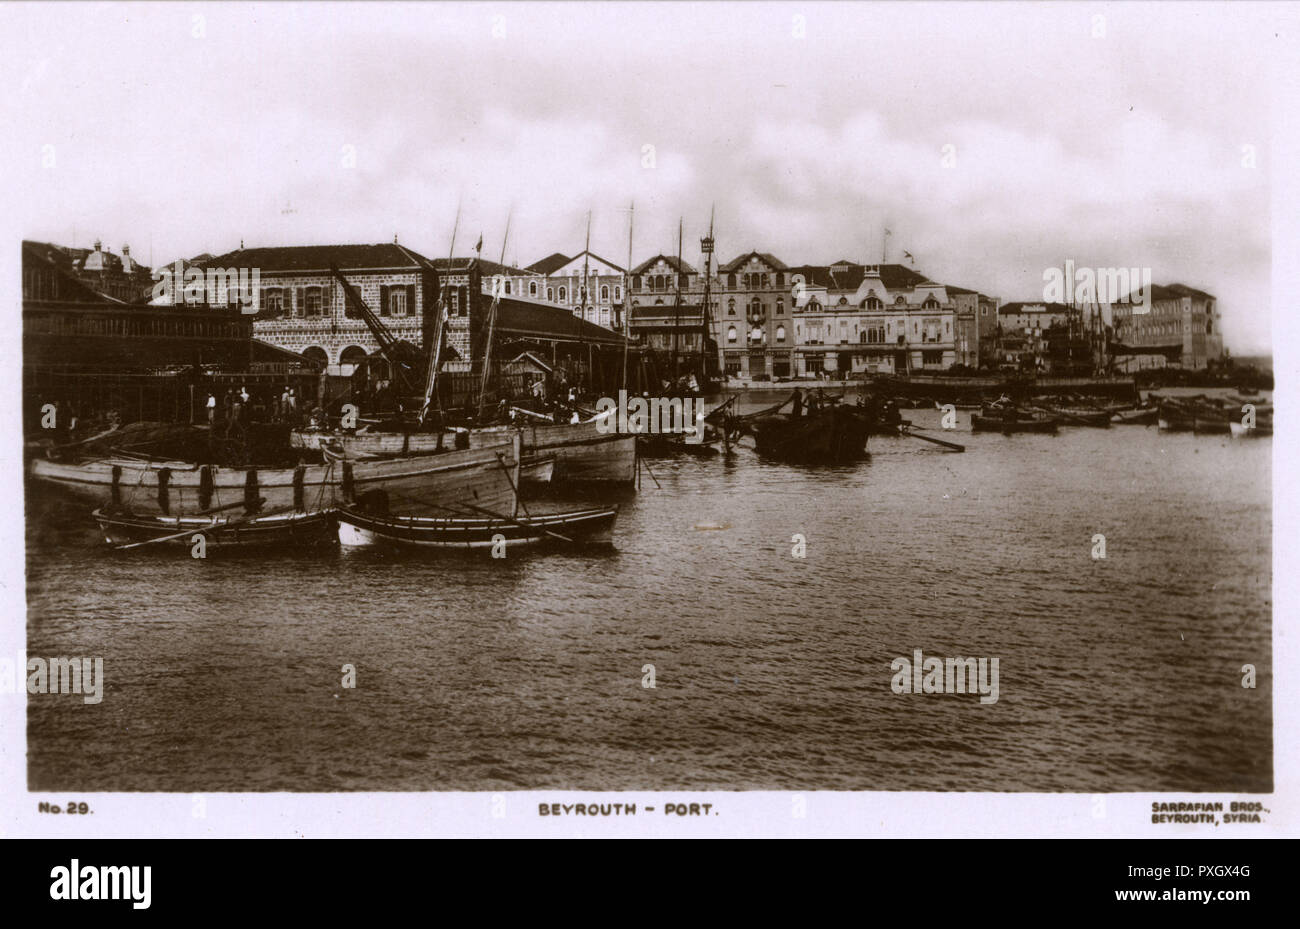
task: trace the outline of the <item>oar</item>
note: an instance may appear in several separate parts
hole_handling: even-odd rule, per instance
[[[522,522],[516,518],[507,516],[477,505],[464,503],[460,505],[521,527],[530,530],[536,530],[570,544],[575,544],[573,539],[551,531],[542,527]]]
[[[294,510],[297,508],[291,505],[263,512],[255,512],[234,520],[221,524],[215,520],[207,526],[195,527],[176,533],[140,542],[123,545],[115,546],[115,550],[125,550],[177,539],[197,533],[202,533],[218,528],[224,529],[238,526],[253,520]],[[216,509],[227,509],[233,506],[242,505],[243,502],[224,506]],[[205,511],[214,512],[215,510]]]
[[[916,438],[936,444],[948,448],[957,452],[965,452],[965,446],[911,431],[910,428],[905,427],[902,431],[903,435]]]

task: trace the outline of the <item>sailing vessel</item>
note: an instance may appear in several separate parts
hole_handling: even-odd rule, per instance
[[[32,479],[94,505],[110,502],[114,508],[151,516],[194,516],[243,500],[247,511],[288,508],[308,512],[331,508],[338,502],[380,489],[392,494],[423,498],[449,497],[471,499],[491,507],[509,501],[512,481],[517,483],[520,458],[518,434],[501,436],[496,444],[433,455],[391,459],[355,460],[330,456],[324,464],[300,465],[294,468],[230,468],[192,462],[109,457],[69,463],[36,458],[28,464]],[[509,473],[509,481],[501,477],[502,462]]]

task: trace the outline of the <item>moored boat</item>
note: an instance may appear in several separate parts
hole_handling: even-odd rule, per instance
[[[595,419],[582,422],[556,424],[523,422],[496,426],[476,427],[451,433],[423,432],[361,432],[353,433],[295,430],[290,437],[291,444],[300,448],[341,448],[346,455],[354,457],[408,454],[417,455],[455,447],[457,443],[472,449],[499,444],[512,432],[519,432],[522,438],[522,455],[527,456],[554,456],[553,481],[632,483],[636,475],[636,441],[634,435],[600,432]]]
[[[611,545],[618,507],[610,506],[543,515],[505,517],[496,515],[476,515],[437,517],[382,515],[368,512],[361,508],[343,508],[338,513],[338,537],[341,544],[350,547],[380,544],[466,550],[489,548],[504,543],[506,550],[549,543],[584,545]]]
[[[1234,420],[1229,421],[1230,433],[1233,438],[1256,438],[1271,437],[1273,433],[1273,424],[1271,419],[1261,419],[1256,421],[1255,426],[1247,426],[1242,422]]]
[[[352,461],[341,459],[293,468],[230,468],[184,461],[161,461],[121,457],[67,463],[35,458],[28,467],[32,478],[92,504],[106,503],[145,516],[193,516],[243,500],[248,514],[260,509],[321,510],[377,489],[418,500],[469,499],[487,507],[507,504],[518,485],[519,438],[513,434],[493,446],[403,458]]]
[[[987,431],[1000,432],[1005,434],[1016,433],[1048,433],[1053,434],[1058,431],[1058,422],[1055,418],[1043,416],[1036,417],[1024,415],[1015,416],[1011,415],[1000,416],[985,414],[971,414],[972,432]]]
[[[191,547],[201,535],[207,546],[219,547],[238,546],[296,546],[332,544],[335,539],[333,514],[329,510],[278,513],[257,517],[217,516],[156,517],[114,512],[99,508],[93,514],[107,544],[120,548],[156,544]]]

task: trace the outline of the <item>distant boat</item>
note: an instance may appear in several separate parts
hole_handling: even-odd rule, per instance
[[[546,543],[589,545],[610,545],[618,509],[614,506],[585,509],[545,515],[507,517],[494,515],[433,517],[378,515],[356,508],[342,508],[338,514],[338,535],[340,543],[349,547],[381,544],[463,550],[490,548],[504,541],[507,550]]]
[[[1115,424],[1135,425],[1139,424],[1144,426],[1158,423],[1158,410],[1154,408],[1142,408],[1138,409],[1117,411],[1111,415],[1111,422]]]
[[[973,432],[987,431],[1000,432],[1005,434],[1016,433],[1056,433],[1058,429],[1058,421],[1053,417],[1007,416],[972,414],[971,419]]]

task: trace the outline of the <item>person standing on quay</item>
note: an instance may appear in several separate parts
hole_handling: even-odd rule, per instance
[[[216,407],[217,404],[215,395],[210,391],[206,402],[207,416],[207,421],[210,426],[214,424]]]

